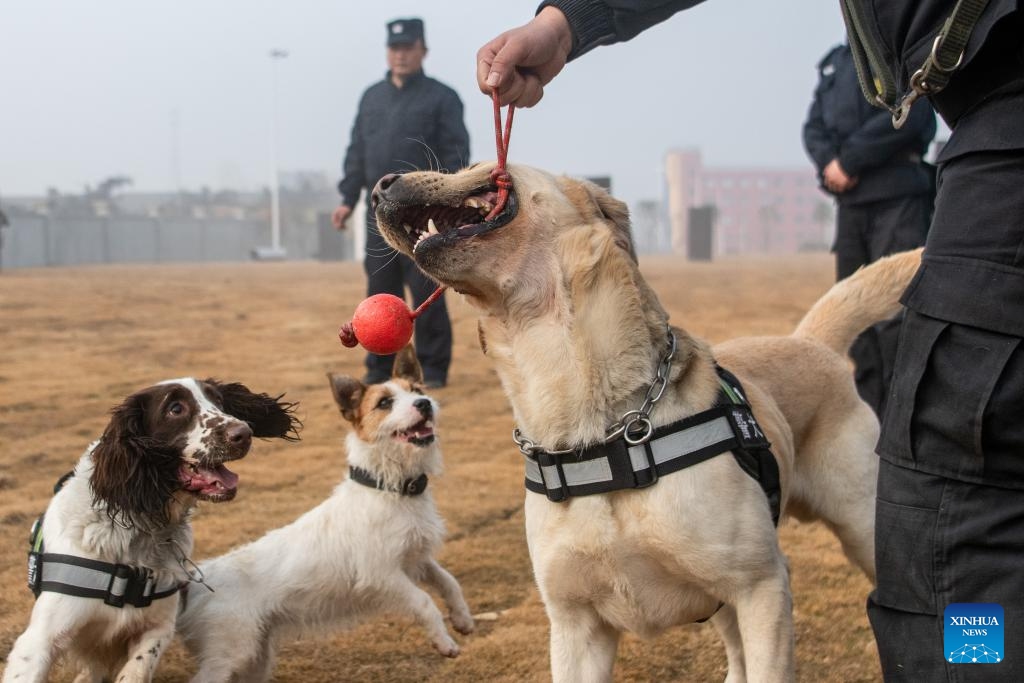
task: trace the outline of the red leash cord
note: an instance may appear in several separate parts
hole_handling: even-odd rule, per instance
[[[496,204],[485,220],[492,220],[501,213],[506,203],[512,185],[511,178],[508,173],[506,167],[514,110],[513,104],[508,106],[508,113],[504,129],[504,135],[502,135],[501,113],[498,90],[494,88],[492,92],[497,158],[497,163],[491,174],[491,179],[499,189],[499,196]]]

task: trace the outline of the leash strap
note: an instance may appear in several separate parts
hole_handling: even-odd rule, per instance
[[[539,450],[526,455],[526,489],[543,495],[553,502],[561,502],[570,498],[627,489],[642,489],[656,484],[659,478],[731,451],[741,469],[760,484],[768,500],[774,524],[778,524],[781,502],[781,490],[778,466],[766,437],[755,419],[738,380],[726,370],[717,367],[720,384],[719,402],[708,410],[653,430],[649,439],[632,446],[622,437],[609,442],[584,448],[567,457]]]
[[[356,467],[350,467],[349,474],[350,479],[362,485],[379,490],[397,493],[404,496],[415,497],[424,493],[428,484],[428,478],[425,473],[417,477],[404,480],[398,489],[387,486],[364,469]]]
[[[934,39],[932,49],[922,65],[911,77],[909,91],[901,95],[897,89],[896,81],[888,66],[881,38],[874,29],[872,19],[862,0],[843,0],[841,5],[856,69],[863,94],[870,103],[887,109],[893,114],[893,126],[898,129],[903,126],[915,101],[921,97],[933,95],[944,89],[952,76],[962,64],[964,53],[974,28],[990,0],[959,0]]]

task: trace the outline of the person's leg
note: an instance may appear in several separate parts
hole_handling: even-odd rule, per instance
[[[922,194],[871,203],[863,207],[864,232],[863,241],[869,263],[891,254],[924,246],[931,212],[931,196]],[[883,416],[889,387],[891,382],[902,313],[892,318],[878,323],[862,333],[853,344],[850,354],[856,365],[856,381],[860,395],[874,410],[879,417]]]
[[[403,271],[401,260],[406,259],[385,242],[378,230],[373,212],[368,212],[366,222],[366,241],[364,267],[367,277],[367,296],[383,293],[389,293],[404,300]],[[395,355],[384,356],[368,353],[365,360],[367,371],[364,381],[371,383],[381,382],[390,378]]]
[[[877,643],[885,681],[979,681],[1007,682],[1024,680],[1024,569],[1020,566],[1024,545],[1024,496],[1021,491],[968,483],[900,467],[883,461],[880,469],[876,520],[878,585],[868,599],[868,613]],[[1004,608],[1004,641],[999,664],[964,664],[949,662],[951,653],[945,651],[945,608],[952,603],[996,603]],[[971,645],[985,645],[982,638]]]
[[[442,296],[415,319],[415,345],[418,359],[423,370],[424,380],[427,385],[438,387],[446,385],[451,358],[453,338],[451,325],[446,304],[446,297]],[[415,309],[435,291],[438,285],[422,273],[411,259],[401,257],[406,282],[411,292]]]
[[[836,236],[833,249],[836,260],[836,281],[846,278],[871,261],[870,243],[871,211],[872,204],[847,206],[838,205]],[[851,346],[849,354],[854,364],[854,376],[860,397],[878,414],[884,399],[881,378],[882,359],[875,329],[869,328],[856,338]]]
[[[837,204],[836,209],[836,233],[832,250],[835,254],[836,272],[836,280],[842,280],[869,262],[869,251],[864,232],[866,225],[866,213],[860,206]]]

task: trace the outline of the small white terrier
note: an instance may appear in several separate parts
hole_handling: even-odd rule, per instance
[[[475,625],[457,581],[432,557],[443,542],[444,526],[427,485],[427,476],[441,472],[441,455],[434,431],[438,406],[421,392],[422,372],[410,345],[397,356],[392,380],[368,386],[351,377],[329,375],[334,398],[353,430],[347,437],[350,474],[325,501],[289,525],[272,531],[257,541],[200,564],[205,580],[216,591],[192,590],[176,624],[200,667],[192,683],[267,681],[272,673],[277,642],[283,637],[329,628],[350,627],[379,613],[389,611],[411,615],[424,627],[433,646],[443,655],[454,658],[460,652],[432,598],[415,583],[420,580],[437,589],[449,608],[453,628],[466,635]]]

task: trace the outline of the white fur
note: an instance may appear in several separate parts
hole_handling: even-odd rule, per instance
[[[42,592],[35,603],[28,628],[18,639],[9,655],[3,683],[40,683],[47,680],[51,666],[64,651],[77,658],[84,669],[80,681],[99,681],[107,671],[119,671],[115,682],[150,681],[163,652],[172,639],[179,596],[175,595],[153,601],[148,607],[113,607],[96,598],[83,598],[52,592]],[[89,479],[94,465],[90,456],[94,443],[79,460],[74,475],[54,497],[46,511],[42,531],[46,552],[144,566],[152,568],[159,588],[187,581],[188,577],[178,560],[191,554],[194,539],[187,515],[178,523],[147,534],[112,522],[104,508],[93,505]]]

